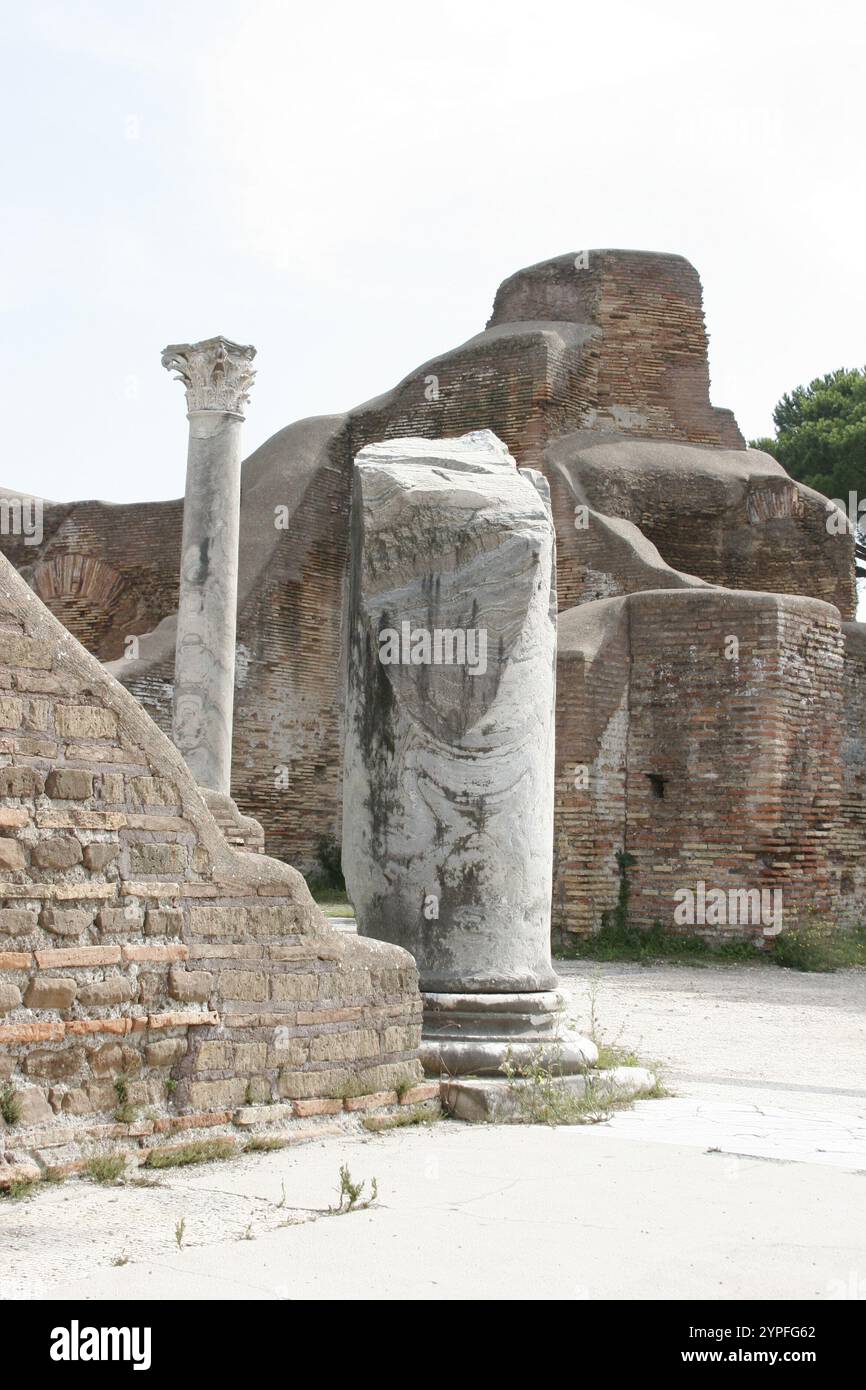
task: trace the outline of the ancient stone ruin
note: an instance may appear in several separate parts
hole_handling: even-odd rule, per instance
[[[535,470],[520,470],[492,433],[480,432],[451,441],[404,440],[366,447],[356,458],[349,609],[349,659],[344,776],[343,863],[360,933],[406,946],[418,965],[424,1000],[423,1063],[432,1075],[499,1074],[504,1062],[527,1065],[541,1046],[555,1047],[558,1071],[581,1071],[598,1056],[591,1041],[566,1033],[550,955],[556,636],[554,536],[547,483]]]
[[[334,932],[316,906],[298,872],[277,860],[228,846],[180,754],[137,702],[65,629],[4,558],[0,562],[0,1089],[4,1094],[0,1187],[29,1174],[74,1172],[108,1147],[143,1160],[151,1150],[205,1135],[239,1139],[257,1133],[294,1135],[318,1123],[349,1125],[360,1112],[428,1101],[437,1088],[417,1088],[420,1005],[414,961],[399,947]]]
[[[553,929],[558,936],[594,930],[626,901],[631,922],[714,934],[746,934],[771,947],[774,933],[817,909],[843,920],[857,910],[864,883],[864,629],[855,622],[853,535],[821,496],[790,479],[772,458],[746,448],[732,413],[711,405],[699,276],[681,256],[591,249],[520,270],[500,287],[485,331],[409,373],[393,390],[344,414],[290,424],[246,459],[241,496],[232,794],[243,813],[262,823],[268,850],[306,870],[314,868],[320,840],[341,835],[350,512],[354,459],[369,445],[412,437],[436,440],[490,429],[522,468],[534,469],[548,482],[556,537],[559,620],[554,811]],[[171,725],[183,507],[179,501],[121,506],[92,502],[45,505],[42,545],[4,537],[3,548],[37,595],[168,731]],[[782,894],[782,916],[733,922],[705,899],[731,893]],[[693,893],[693,918],[676,919],[679,891]]]

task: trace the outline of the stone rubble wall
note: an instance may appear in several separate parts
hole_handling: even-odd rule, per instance
[[[192,1130],[225,1133],[298,1129],[299,1122],[395,1105],[399,1095],[425,1099],[417,1057],[421,1007],[414,961],[398,947],[338,934],[329,927],[295,869],[227,845],[176,750],[126,691],[55,620],[5,560],[0,565],[0,1085],[21,1111],[17,1124],[0,1124],[0,1185],[27,1171],[74,1170],[109,1145],[142,1155]]]

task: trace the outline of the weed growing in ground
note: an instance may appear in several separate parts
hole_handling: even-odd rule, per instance
[[[345,1164],[340,1167],[340,1182],[338,1191],[339,1203],[338,1207],[330,1207],[329,1211],[333,1214],[347,1214],[348,1212],[367,1209],[375,1203],[378,1197],[377,1178],[372,1178],[370,1186],[370,1195],[365,1200],[361,1200],[366,1185],[364,1181],[357,1183],[353,1181],[349,1168]]]

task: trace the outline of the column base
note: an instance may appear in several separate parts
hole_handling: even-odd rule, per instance
[[[540,1061],[553,1073],[564,1076],[581,1073],[598,1060],[598,1050],[591,1040],[565,1028],[564,999],[557,990],[532,993],[489,994],[425,993],[420,1058],[426,1074],[436,1076],[505,1076],[509,1067],[519,1071]]]

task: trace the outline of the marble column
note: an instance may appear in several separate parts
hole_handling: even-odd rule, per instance
[[[196,343],[167,346],[162,355],[162,365],[175,372],[186,388],[189,429],[174,686],[173,739],[200,786],[226,795],[230,793],[235,656],[240,490],[241,436],[245,405],[255,373],[250,366],[256,349],[216,337]]]
[[[503,1066],[529,1064],[543,1048],[551,1065],[564,1073],[579,1071],[597,1058],[593,1043],[568,1031],[550,955],[554,781],[554,711],[556,630],[555,543],[547,482],[534,470],[519,470],[503,444],[487,430],[454,440],[401,439],[368,446],[355,459],[348,633],[349,640],[344,779],[343,866],[360,933],[402,945],[416,957],[424,999],[422,1062],[431,1074],[502,1076]]]

